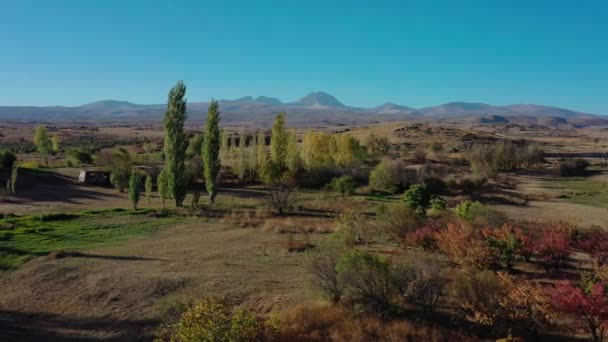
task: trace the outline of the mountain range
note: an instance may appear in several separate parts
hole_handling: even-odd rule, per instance
[[[309,94],[294,102],[283,102],[277,98],[265,96],[252,97],[248,96],[233,100],[219,100],[224,122],[238,124],[267,124],[277,112],[287,112],[291,124],[302,126],[312,126],[341,125],[410,119],[441,120],[479,124],[496,124],[514,122],[523,122],[535,124],[548,123],[555,125],[608,125],[608,117],[566,109],[532,104],[521,104],[498,106],[482,103],[453,102],[425,108],[414,108],[392,103],[386,103],[376,107],[366,108],[348,106],[339,101],[336,97],[324,92],[318,91]],[[166,104],[135,104],[127,101],[105,100],[72,107],[62,106],[37,107],[33,106],[0,106],[0,120],[28,122],[96,122],[106,123],[121,122],[160,122],[166,108]],[[188,102],[189,116],[197,121],[202,121],[208,102]]]

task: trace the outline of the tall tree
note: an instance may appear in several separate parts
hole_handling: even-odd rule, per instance
[[[186,92],[186,86],[181,80],[169,91],[168,98],[167,109],[164,121],[165,135],[164,140],[165,168],[168,184],[168,188],[169,192],[175,201],[176,206],[181,207],[186,196],[188,180],[185,163],[187,146],[188,142],[184,129],[184,124],[187,117],[185,96]]]
[[[257,136],[252,132],[252,137],[249,144],[248,151],[248,168],[249,166],[248,175],[248,182],[251,183],[253,179],[258,168],[257,155],[258,149]]]
[[[266,136],[263,130],[258,133],[257,140],[257,152],[256,150],[257,158],[257,162],[258,168],[264,163],[266,162],[267,158],[267,154],[265,146],[266,142]]]
[[[140,176],[138,171],[134,169],[131,173],[130,177],[129,182],[128,196],[133,206],[133,210],[137,211],[137,207],[140,197]]]
[[[51,145],[52,153],[55,154],[59,152],[60,148],[60,142],[58,137],[57,134],[54,134],[51,139]]]
[[[244,131],[241,131],[238,138],[239,143],[236,152],[236,158],[237,156],[236,165],[237,173],[239,180],[244,182],[246,177],[247,171],[249,167],[247,164],[246,153],[246,143],[247,137]]]
[[[148,208],[152,207],[151,206],[151,199],[152,195],[153,185],[152,177],[149,175],[147,175],[145,181],[145,193],[147,201]]]
[[[159,174],[157,178],[157,189],[160,199],[161,199],[162,207],[165,208],[165,200],[168,196],[168,182],[165,169],[164,171],[163,169]]]
[[[12,167],[10,181],[10,191],[12,196],[16,196],[16,188],[18,177],[19,166],[17,161],[14,161]]]
[[[274,164],[280,168],[286,167],[287,143],[287,132],[285,128],[285,113],[279,113],[276,117],[272,128],[271,135],[270,147],[271,151],[271,159]]]
[[[299,170],[301,166],[301,162],[300,155],[297,144],[297,139],[295,129],[292,129],[287,132],[286,150],[286,154],[285,161],[286,166],[290,171],[295,172]]]
[[[38,151],[43,157],[46,166],[48,166],[48,155],[52,150],[52,144],[50,139],[47,133],[47,130],[45,126],[37,126],[35,130],[34,142],[36,146]]]
[[[204,174],[205,184],[211,203],[214,203],[218,188],[217,183],[221,165],[220,162],[219,156],[221,141],[221,136],[219,126],[220,118],[219,105],[217,101],[212,100],[209,106],[206,120],[205,137],[203,144],[202,155],[204,166]]]

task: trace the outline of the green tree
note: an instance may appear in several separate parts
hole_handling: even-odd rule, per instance
[[[46,166],[48,166],[48,155],[52,150],[52,143],[47,133],[47,130],[45,126],[37,126],[35,130],[34,142],[36,146],[38,151],[43,157]]]
[[[186,172],[185,160],[186,158],[187,141],[184,129],[184,124],[187,117],[186,108],[186,98],[185,100],[186,86],[181,80],[170,90],[168,97],[167,110],[165,114],[164,125],[165,132],[164,143],[165,167],[169,192],[175,201],[176,206],[181,207],[186,196],[188,180]]]
[[[243,130],[239,135],[238,141],[239,141],[237,148],[235,143],[236,161],[235,169],[237,174],[240,181],[244,181],[246,174],[248,166],[247,167],[246,152],[246,135]]]
[[[147,204],[150,209],[151,206],[151,200],[153,188],[153,184],[152,177],[149,175],[147,175],[145,181],[145,193],[147,201]]]
[[[130,177],[129,182],[128,196],[133,206],[133,210],[137,211],[137,207],[140,197],[140,191],[139,187],[140,183],[140,176],[138,171],[137,170],[133,170]]]
[[[12,166],[10,181],[10,191],[12,196],[16,196],[16,188],[18,177],[18,169],[19,171],[18,163],[15,161]]]
[[[129,177],[131,172],[131,168],[132,162],[130,154],[124,147],[120,147],[113,150],[110,156],[110,160],[107,161],[111,170],[110,183],[117,189],[122,193],[128,185]]]
[[[204,138],[204,134],[202,133],[197,133],[190,139],[186,153],[187,158],[192,158],[201,154]]]
[[[218,191],[218,186],[217,182],[221,166],[219,157],[221,140],[221,136],[219,126],[220,119],[219,105],[217,101],[212,100],[209,106],[207,115],[206,124],[205,139],[203,145],[202,155],[204,166],[204,174],[205,184],[211,203],[213,204]]]
[[[60,148],[60,142],[58,137],[55,133],[51,139],[51,141],[52,153],[55,154],[59,152]]]
[[[248,149],[248,182],[251,183],[257,171],[258,167],[258,161],[257,157],[258,149],[258,137],[253,133]]]
[[[316,132],[308,129],[303,136],[301,150],[301,158],[305,168],[308,170],[312,170],[320,167],[333,166],[334,161],[331,153],[332,137],[328,134],[321,132]]]
[[[383,156],[387,154],[390,148],[390,143],[388,138],[378,136],[372,133],[367,140],[367,147],[370,154],[374,157],[379,157]]]
[[[333,178],[330,184],[331,188],[335,191],[340,193],[342,197],[353,194],[356,186],[356,182],[354,180],[351,176],[343,176],[339,177]]]
[[[257,140],[257,152],[256,150],[257,157],[257,163],[258,169],[262,167],[262,166],[267,160],[267,154],[265,146],[266,136],[263,130],[258,133]]]
[[[300,155],[298,148],[297,143],[296,133],[294,129],[287,131],[287,141],[285,161],[287,167],[289,171],[295,172],[299,170],[301,166],[301,162]]]
[[[159,195],[163,208],[165,208],[165,200],[168,196],[169,195],[168,190],[168,184],[166,172],[167,171],[163,170],[159,173],[157,180],[157,187]]]
[[[339,134],[332,137],[332,146],[334,150],[331,154],[333,157],[336,165],[344,167],[353,167],[362,162],[365,156],[365,150],[363,146],[361,146],[359,140],[348,134]]]
[[[281,168],[286,167],[287,143],[287,132],[285,126],[285,113],[279,113],[276,117],[272,128],[271,135],[270,147],[271,153],[271,159],[274,164]]]
[[[430,204],[431,196],[430,192],[425,184],[415,184],[410,187],[404,194],[404,200],[407,205],[421,215],[425,215],[426,211]]]

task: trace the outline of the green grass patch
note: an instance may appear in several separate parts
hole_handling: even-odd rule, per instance
[[[0,232],[0,269],[10,270],[37,256],[46,255],[51,252],[64,249],[69,250],[75,250],[119,244],[133,237],[149,235],[159,228],[187,220],[187,218],[176,216],[171,216],[159,218],[152,218],[145,215],[150,210],[143,210],[136,212],[111,209],[105,210],[88,211],[72,214],[52,214],[16,217],[0,220],[0,225],[5,224],[15,225],[13,230]]]
[[[597,207],[608,207],[608,182],[592,178],[576,177],[569,177],[567,178],[551,178],[546,180],[546,184],[548,188],[558,189],[564,191],[562,198],[570,202],[585,205]]]

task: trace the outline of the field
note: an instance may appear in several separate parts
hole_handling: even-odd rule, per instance
[[[16,124],[4,130],[0,142],[4,147],[21,140],[19,158],[22,163],[16,196],[5,196],[0,203],[0,324],[0,331],[5,341],[44,340],[150,340],[163,334],[163,323],[173,323],[196,299],[213,297],[235,306],[246,306],[263,317],[284,316],[299,305],[327,305],[327,299],[312,285],[311,262],[339,240],[345,214],[353,210],[370,228],[354,248],[384,257],[396,266],[419,255],[421,247],[404,244],[405,234],[396,239],[383,227],[382,213],[398,214],[403,205],[403,188],[392,194],[374,190],[363,180],[351,194],[343,196],[326,186],[297,187],[297,204],[279,216],[268,203],[268,195],[276,187],[258,182],[223,183],[215,204],[209,204],[204,191],[198,206],[189,208],[194,192],[187,194],[184,208],[176,208],[170,198],[164,207],[156,190],[149,200],[142,194],[138,210],[133,210],[128,195],[109,186],[84,185],[77,181],[79,171],[93,166],[67,166],[62,153],[51,157],[48,168],[30,144],[33,127]],[[408,170],[458,184],[440,191],[448,206],[440,215],[418,218],[428,227],[452,219],[458,205],[467,199],[477,202],[502,220],[540,233],[545,224],[567,221],[583,233],[592,228],[608,229],[608,171],[600,158],[587,158],[592,165],[584,176],[559,177],[560,158],[548,157],[537,166],[500,171],[471,189],[460,185],[465,180],[473,182],[472,166],[462,162],[468,145],[523,140],[541,146],[546,154],[588,153],[607,148],[608,132],[595,128],[546,129],[503,126],[405,122],[362,126],[326,128],[327,132],[352,135],[365,143],[371,134],[387,137],[391,147],[384,158],[403,161]],[[457,299],[451,297],[432,315],[413,304],[399,301],[385,322],[403,322],[432,331],[420,340],[439,340],[450,331],[467,340],[487,340],[505,336],[506,327],[497,325],[490,328],[464,314]],[[491,266],[516,278],[549,286],[566,279],[577,280],[579,270],[593,271],[594,265],[587,251],[575,246],[565,265],[546,273],[540,261],[527,262],[518,257],[513,266]],[[130,152],[135,164],[145,164],[143,143],[155,142],[159,148],[162,131],[159,127],[104,127],[88,132],[95,138],[89,149],[95,153],[124,145]],[[544,340],[586,340],[588,333],[561,318],[539,329]],[[432,252],[446,266],[447,279],[457,279],[462,266],[447,253]],[[55,130],[70,148],[80,143],[78,128],[61,126]],[[360,171],[368,178],[375,161],[353,173],[358,180]],[[424,161],[417,160],[417,151],[424,151]],[[298,130],[298,143],[302,143],[303,130]],[[442,149],[428,148],[438,142]],[[326,340],[330,338],[312,338],[307,340]],[[0,179],[9,177],[5,170]]]

